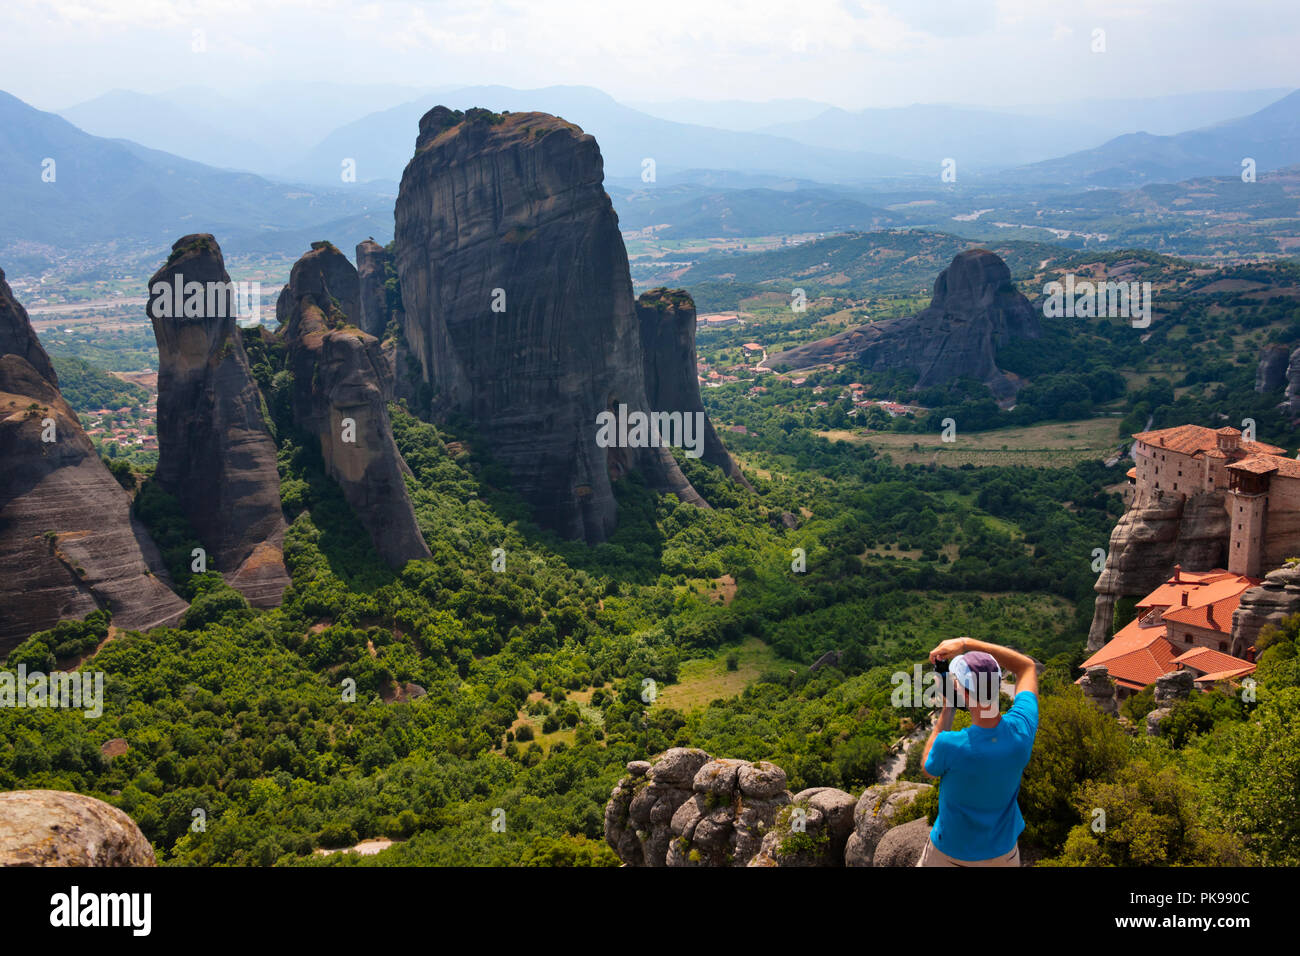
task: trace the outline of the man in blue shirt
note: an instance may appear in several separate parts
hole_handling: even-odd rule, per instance
[[[943,708],[923,751],[922,766],[927,776],[941,779],[938,816],[917,866],[1020,866],[1018,839],[1025,826],[1017,801],[1022,773],[1030,758],[1038,724],[1037,671],[1033,659],[1008,648],[967,638],[944,641],[929,653],[932,662],[948,660],[952,689],[945,695]],[[1004,715],[998,712],[1002,668],[1016,674],[1014,703]],[[951,731],[956,705],[968,707],[972,725],[960,731]]]

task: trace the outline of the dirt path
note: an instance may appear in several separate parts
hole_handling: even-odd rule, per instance
[[[889,757],[881,767],[879,773],[879,783],[884,784],[895,782],[905,768],[909,752],[913,745],[926,738],[931,728],[931,721],[934,715],[928,715],[926,720],[915,728],[903,741],[902,745],[896,753]]]

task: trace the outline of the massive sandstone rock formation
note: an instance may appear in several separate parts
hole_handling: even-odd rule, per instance
[[[459,113],[437,106],[421,119],[415,154],[405,170],[395,212],[398,274],[402,288],[404,336],[433,395],[433,414],[462,413],[474,426],[492,457],[510,471],[517,491],[531,504],[538,522],[570,538],[603,541],[617,524],[611,480],[637,469],[652,488],[704,505],[665,447],[605,448],[597,444],[597,415],[625,404],[630,413],[652,411],[645,385],[639,330],[627,258],[612,205],[603,188],[603,165],[595,140],[570,123],[542,113],[494,114],[482,109]]]
[[[1105,565],[1094,587],[1097,594],[1088,642],[1089,651],[1099,650],[1113,634],[1115,604],[1120,597],[1143,597],[1168,579],[1176,564],[1197,571],[1225,567],[1230,530],[1223,492],[1202,492],[1188,497],[1172,494],[1157,497],[1145,505],[1130,508],[1121,518],[1112,532]]]
[[[726,449],[704,410],[700,394],[695,342],[696,332],[696,311],[694,302],[686,291],[658,288],[643,293],[637,300],[647,395],[654,410],[702,415],[705,426],[703,460],[720,468],[729,477],[748,489],[752,488]]]
[[[51,363],[0,270],[0,569],[0,657],[32,633],[103,608],[111,609],[116,626],[141,630],[175,622],[187,606],[171,589],[157,549],[131,513],[129,496],[106,469],[72,409],[62,397]]]
[[[1290,351],[1286,345],[1275,344],[1263,346],[1258,359],[1255,391],[1261,393],[1272,391],[1287,384],[1287,374],[1290,357]]]
[[[359,314],[355,317],[357,326],[368,334],[381,339],[390,318],[385,288],[386,266],[390,258],[388,252],[371,238],[358,244],[355,249],[358,278]]]
[[[651,867],[744,866],[756,867],[914,865],[930,829],[920,818],[921,841],[906,833],[882,860],[875,857],[894,827],[894,817],[931,787],[925,784],[899,783],[867,788],[860,798],[833,788],[811,788],[792,795],[786,788],[786,773],[774,764],[716,757],[695,748],[672,748],[650,761],[633,761],[627,765],[628,772],[613,789],[603,815],[606,840],[626,865]]]
[[[210,234],[195,234],[178,239],[167,262],[150,278],[148,310],[159,350],[157,421],[159,457],[155,478],[161,488],[175,497],[208,554],[207,568],[217,570],[256,607],[277,606],[289,581],[283,558],[283,539],[286,528],[281,507],[275,445],[268,427],[262,397],[251,375],[237,322],[234,296],[221,290],[231,288],[220,247]],[[172,291],[188,287],[203,297],[181,301]]]
[[[1289,361],[1286,372],[1286,380],[1285,399],[1283,404],[1293,418],[1300,417],[1300,347],[1290,353]]]
[[[389,371],[378,340],[356,326],[360,294],[358,273],[339,250],[329,243],[319,242],[294,265],[289,282],[276,303],[293,379],[292,409],[296,425],[319,441],[327,473],[337,482],[383,561],[398,569],[410,560],[431,556],[418,526],[403,476],[410,472],[395,445],[386,404],[391,397]]]
[[[124,812],[100,800],[74,793],[52,790],[23,790],[0,793],[0,866],[81,867],[111,867],[153,866],[157,863],[151,844],[131,818]]]
[[[947,383],[961,377],[973,377],[989,385],[999,399],[1014,395],[1016,382],[996,367],[996,350],[1017,338],[1038,339],[1041,335],[1039,315],[1030,303],[1012,284],[1009,269],[999,256],[981,248],[959,253],[936,280],[931,305],[915,315],[862,326],[776,354],[767,361],[771,367],[805,368],[821,364],[857,363],[871,372],[910,368],[918,374],[917,388]]]

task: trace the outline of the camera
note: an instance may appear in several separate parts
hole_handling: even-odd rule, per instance
[[[942,676],[943,706],[951,705],[954,709],[959,709],[963,706],[956,694],[954,687],[954,680],[949,671],[950,660],[940,659],[934,663],[934,672]]]

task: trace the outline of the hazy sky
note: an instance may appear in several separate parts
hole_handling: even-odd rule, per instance
[[[5,0],[0,55],[0,87],[44,109],[61,108],[117,87],[155,93],[193,84],[231,88],[318,81],[443,86],[496,83],[523,88],[560,84],[594,85],[623,100],[812,98],[848,108],[942,102],[991,105],[1061,101],[1096,96],[1141,96],[1207,90],[1300,86],[1300,5],[1293,0],[653,0],[432,0],[428,2],[364,2],[348,0]],[[1105,52],[1093,53],[1094,30],[1105,30]]]

